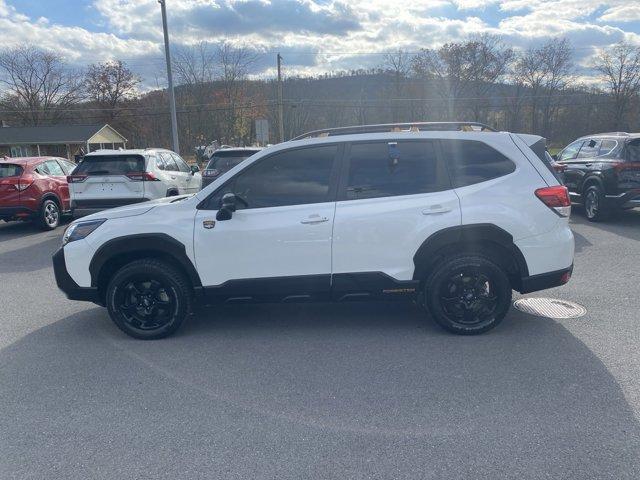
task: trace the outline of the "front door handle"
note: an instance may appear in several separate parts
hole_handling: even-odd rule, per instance
[[[316,224],[323,223],[328,221],[328,217],[321,217],[317,215],[315,216],[311,216],[307,219],[301,221],[300,223],[305,224]]]
[[[430,207],[423,210],[422,209],[422,214],[425,215],[440,214],[449,212],[453,209],[440,205],[434,205]]]

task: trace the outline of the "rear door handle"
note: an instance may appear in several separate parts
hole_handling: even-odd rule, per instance
[[[452,209],[448,207],[445,207],[441,205],[435,205],[428,208],[422,210],[422,214],[425,215],[440,214],[450,212]]]
[[[323,223],[328,221],[328,218],[326,217],[315,216],[311,216],[307,219],[303,220],[302,219],[300,223],[305,224],[316,224]]]

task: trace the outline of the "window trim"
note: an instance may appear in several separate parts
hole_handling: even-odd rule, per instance
[[[261,163],[279,154],[314,148],[332,146],[337,148],[330,174],[329,183],[329,190],[327,194],[327,200],[323,202],[319,202],[300,204],[283,205],[267,207],[258,207],[242,209],[243,210],[255,210],[271,208],[281,208],[285,207],[335,202],[337,197],[340,168],[344,160],[345,142],[332,142],[330,143],[322,143],[282,149],[267,155],[255,161],[238,172],[226,181],[203,199],[196,207],[197,210],[216,211],[220,209],[217,207],[213,208],[208,205],[212,198],[231,183],[239,176],[244,174]]]
[[[393,139],[379,139],[361,140],[349,142],[345,142],[345,147],[340,172],[340,176],[337,194],[337,201],[346,202],[382,199],[387,198],[404,197],[434,193],[446,191],[453,189],[450,172],[448,167],[444,161],[440,143],[441,140],[436,138],[395,138]],[[407,142],[420,143],[433,143],[436,158],[436,162],[440,164],[448,181],[448,186],[443,186],[443,189],[425,192],[411,193],[401,195],[381,196],[361,198],[347,198],[347,192],[351,162],[350,154],[352,145],[379,143],[385,144],[394,143],[409,143]]]

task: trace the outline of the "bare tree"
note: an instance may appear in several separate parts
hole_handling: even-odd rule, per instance
[[[118,115],[120,107],[126,102],[136,96],[137,90],[140,80],[122,61],[117,60],[108,62],[90,65],[85,75],[85,79],[84,83],[89,100],[104,110],[104,118],[111,121]]]
[[[177,82],[177,84],[188,85],[192,85],[205,84],[213,82],[216,76],[217,60],[216,52],[212,44],[204,41],[202,41],[194,45],[177,48],[173,54],[172,65],[174,69]]]
[[[495,82],[499,81],[507,72],[509,63],[513,55],[512,50],[504,46],[498,37],[487,35],[483,35],[464,42],[448,43],[436,50],[424,49],[414,59],[412,65],[415,72],[419,75],[434,82],[439,94],[446,104],[449,118],[457,120],[463,109],[461,101],[464,100],[476,120],[483,120],[483,111],[486,107],[486,97]]]
[[[621,42],[602,52],[599,58],[595,60],[593,66],[600,74],[612,98],[612,125],[615,130],[621,130],[629,127],[628,116],[633,102],[640,93],[640,47],[633,46],[625,42]]]
[[[0,102],[1,107],[12,112],[11,117],[21,124],[28,125],[39,125],[58,121],[63,118],[69,116],[68,108],[79,102],[82,98],[82,87],[81,76],[69,68],[59,54],[41,50],[32,46],[23,46],[0,53],[0,83],[4,88],[4,94]]]
[[[399,121],[399,109],[400,105],[399,100],[401,99],[403,92],[403,83],[411,70],[411,65],[412,57],[409,53],[402,50],[398,50],[394,52],[386,53],[383,57],[383,61],[381,68],[385,71],[392,73],[394,77],[394,95],[396,100],[392,105],[392,115],[394,123]]]
[[[241,132],[246,131],[246,120],[242,109],[237,107],[245,98],[246,79],[252,65],[256,62],[258,57],[255,52],[244,47],[236,47],[226,42],[219,46],[217,53],[217,59],[220,70],[220,80],[225,107],[225,124],[224,139],[228,142],[238,143]]]
[[[515,81],[528,88],[528,96],[530,100],[530,129],[534,132],[542,131],[545,136],[549,134],[552,120],[557,112],[558,104],[558,94],[564,90],[573,76],[573,64],[572,60],[573,50],[567,39],[552,39],[540,47],[528,49],[517,58],[515,68]],[[543,120],[540,128],[539,119]]]

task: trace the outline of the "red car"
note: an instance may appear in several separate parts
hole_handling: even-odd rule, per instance
[[[38,223],[44,230],[53,230],[58,226],[62,215],[70,210],[70,203],[69,190],[66,177],[75,168],[74,164],[64,159],[52,157],[40,157],[8,158],[0,158],[0,219],[6,222],[17,220],[32,220]]]

